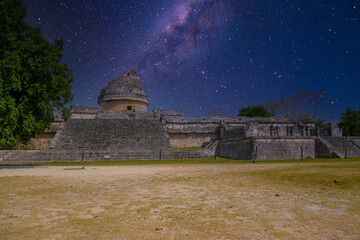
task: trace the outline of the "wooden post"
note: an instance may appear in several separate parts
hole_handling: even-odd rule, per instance
[[[82,151],[81,156],[81,162],[83,162],[84,158],[84,151]]]
[[[216,161],[217,160],[218,160],[217,152],[218,150],[216,147],[214,155]]]
[[[160,150],[159,155],[159,160],[161,163],[162,159],[162,150]]]
[[[228,145],[227,155],[228,161],[230,161],[229,154],[229,147]]]
[[[347,147],[345,145],[344,147],[345,155],[345,159],[349,158],[348,157]]]
[[[257,162],[257,146],[255,146],[255,150],[253,156],[253,163]]]
[[[303,146],[302,145],[301,148],[301,161],[304,161]]]

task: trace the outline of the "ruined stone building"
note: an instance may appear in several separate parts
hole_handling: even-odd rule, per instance
[[[180,159],[207,158],[213,155],[231,159],[248,160],[291,159],[299,159],[319,157],[336,157],[340,158],[360,156],[360,138],[344,138],[336,125],[330,124],[324,129],[317,129],[313,122],[299,122],[279,117],[261,118],[235,117],[206,117],[190,118],[184,117],[183,111],[165,110],[154,110],[150,112],[147,109],[149,102],[138,73],[132,69],[119,77],[114,78],[101,92],[98,99],[99,108],[76,107],[72,109],[70,119],[64,123],[60,118],[54,122],[52,128],[32,141],[30,148],[39,150],[0,151],[0,163],[32,161],[73,161],[151,159]]]
[[[101,109],[105,110],[114,111],[127,111],[146,112],[149,102],[142,84],[139,79],[139,75],[136,71],[132,70],[131,71],[127,71],[121,76],[113,79],[101,92],[98,98],[98,102]]]

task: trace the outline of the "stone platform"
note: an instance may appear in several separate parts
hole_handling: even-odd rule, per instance
[[[82,150],[84,151],[76,150],[29,150],[7,151],[0,151],[0,165],[11,164],[31,164],[53,162],[78,162],[101,161],[143,160],[162,160],[185,159],[191,159],[210,158],[210,151],[205,149],[170,149],[168,150],[153,150],[131,151],[97,150]]]
[[[315,137],[246,137],[242,138],[220,141],[216,152],[216,156],[233,159],[252,160],[281,160],[292,159],[313,158],[316,156],[315,145]]]

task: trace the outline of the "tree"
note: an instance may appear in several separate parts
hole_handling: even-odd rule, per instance
[[[280,103],[275,101],[271,101],[269,102],[264,105],[268,110],[270,114],[274,116],[279,115],[280,115],[280,112],[279,112],[281,108],[280,105]]]
[[[347,109],[346,112],[341,114],[341,120],[338,125],[342,130],[344,136],[360,136],[360,109],[356,111],[357,110]]]
[[[325,93],[319,92],[314,92],[310,90],[302,90],[292,95],[287,95],[282,98],[280,102],[272,101],[266,104],[265,105],[271,113],[291,119],[302,121],[318,121],[323,119],[325,113],[329,110],[332,105],[328,97]]]
[[[44,40],[39,30],[28,25],[24,20],[26,16],[26,11],[22,0],[0,0],[0,149],[6,149],[11,148],[18,142],[26,143],[32,137],[50,127],[50,125],[54,118],[53,111],[66,110],[66,105],[72,100],[71,83],[73,80],[72,73],[65,64],[60,63],[62,58],[63,40],[57,40],[52,44]]]
[[[239,111],[239,112],[238,116],[255,117],[262,117],[266,118],[272,116],[269,112],[267,108],[263,106],[259,105],[253,105],[255,106],[250,105],[249,106],[241,108]]]
[[[209,116],[220,117],[226,117],[227,115],[226,111],[225,111],[218,107],[216,107],[212,108],[209,112]]]

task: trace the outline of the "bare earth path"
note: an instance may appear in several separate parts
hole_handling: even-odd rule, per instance
[[[66,170],[62,167],[0,167],[0,239],[360,239],[360,162],[353,163],[303,164],[290,163],[269,164],[184,164],[95,167],[88,166],[83,170]]]

